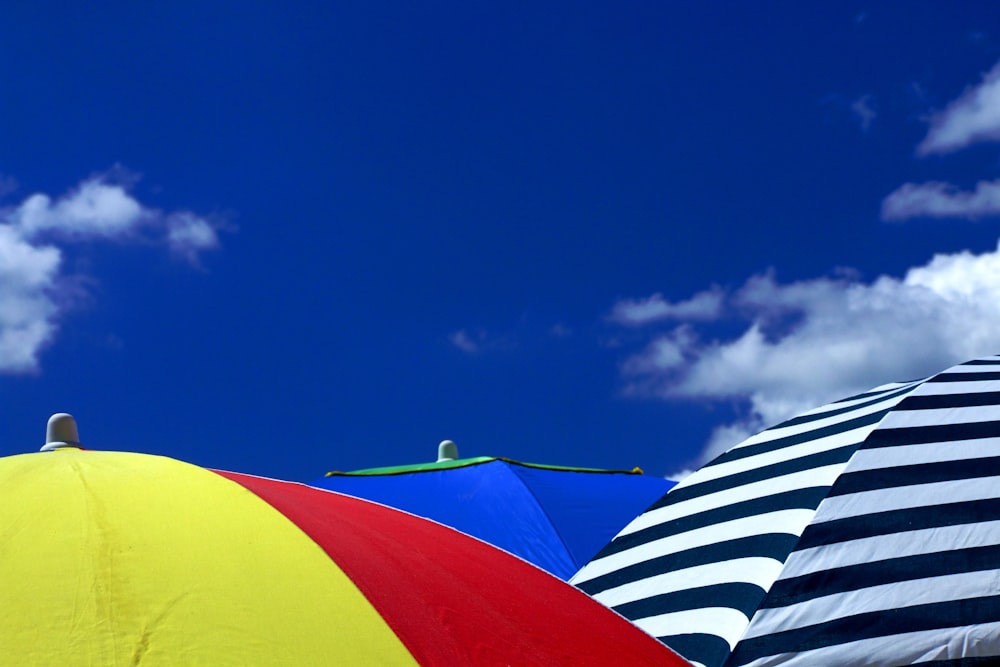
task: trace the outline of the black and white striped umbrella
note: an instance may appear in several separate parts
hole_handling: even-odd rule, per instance
[[[973,360],[921,381],[886,385],[812,411],[753,436],[688,477],[627,527],[570,581],[619,612],[693,662],[708,667],[792,665],[981,665],[1000,658],[1000,356]]]

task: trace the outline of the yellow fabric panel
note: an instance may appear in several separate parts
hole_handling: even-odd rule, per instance
[[[0,458],[0,664],[53,666],[100,665],[415,665],[413,658],[365,598],[328,556],[289,520],[248,490],[207,470],[167,458],[137,454],[70,450]]]

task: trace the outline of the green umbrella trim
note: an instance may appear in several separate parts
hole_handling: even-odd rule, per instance
[[[327,472],[324,476],[379,476],[405,474],[434,471],[466,467],[497,461],[501,461],[511,464],[531,468],[559,471],[612,474],[643,474],[642,469],[638,467],[628,470],[611,470],[526,463],[500,457],[477,457],[410,465],[372,468],[347,472],[335,471]]]

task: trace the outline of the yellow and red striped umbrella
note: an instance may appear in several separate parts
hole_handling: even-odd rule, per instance
[[[291,483],[210,470],[168,458],[140,454],[68,449],[0,458],[0,662],[22,665],[567,665],[681,665],[688,664],[651,637],[574,588],[523,561],[449,528],[367,501]]]

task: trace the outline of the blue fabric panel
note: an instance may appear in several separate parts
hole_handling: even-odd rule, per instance
[[[311,485],[374,501],[434,520],[479,538],[525,559],[565,580],[569,578],[620,530],[665,493],[674,483],[662,479],[637,475],[559,471],[529,468],[498,460],[454,469],[387,475],[322,477]]]
[[[576,566],[552,525],[531,494],[510,470],[510,465],[501,460],[487,463],[448,470],[380,476],[333,476],[314,481],[313,485],[389,505],[452,527],[490,543],[518,556],[564,579],[575,573]]]
[[[567,578],[584,566],[629,523],[670,490],[675,482],[656,477],[627,474],[558,471],[510,465],[511,470],[522,480],[555,527],[573,562],[573,571],[567,574]]]

